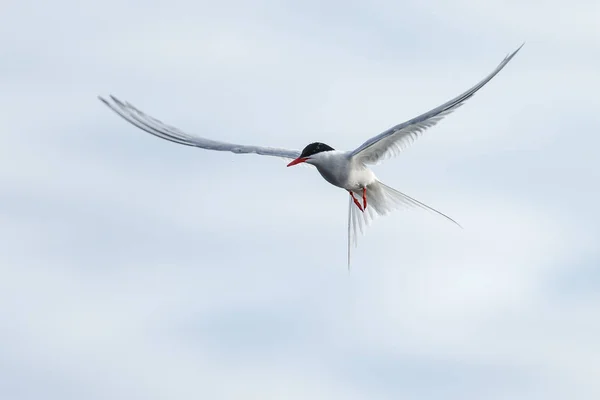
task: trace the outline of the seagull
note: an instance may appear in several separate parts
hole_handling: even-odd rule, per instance
[[[458,223],[448,216],[388,186],[379,180],[369,166],[396,156],[418,138],[427,129],[432,127],[449,114],[461,106],[503,69],[524,45],[524,42],[519,48],[507,55],[497,67],[478,83],[463,93],[439,106],[409,120],[394,126],[366,141],[354,150],[347,151],[337,150],[324,143],[316,142],[308,144],[302,151],[279,148],[237,144],[209,139],[189,134],[144,113],[131,104],[120,100],[112,95],[108,99],[98,96],[100,100],[114,112],[136,127],[159,138],[183,145],[218,151],[227,151],[237,154],[254,154],[277,157],[289,160],[288,167],[301,164],[313,165],[323,178],[329,183],[348,192],[349,201],[348,214],[348,268],[350,268],[350,257],[351,243],[356,247],[359,234],[364,234],[364,230],[376,217],[386,215],[395,209],[416,207],[427,210],[443,217],[460,227]]]

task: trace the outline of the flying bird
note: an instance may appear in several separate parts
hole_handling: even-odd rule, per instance
[[[314,166],[323,178],[331,184],[347,191],[349,199],[348,222],[348,269],[350,265],[350,254],[351,244],[357,245],[358,233],[363,234],[365,228],[375,217],[385,215],[396,209],[410,207],[422,208],[437,214],[460,226],[457,222],[448,216],[382,183],[368,166],[396,156],[424,132],[461,106],[506,66],[524,44],[505,57],[499,65],[488,75],[474,86],[458,96],[435,108],[407,121],[394,126],[366,141],[354,150],[347,151],[337,150],[324,143],[318,142],[308,144],[302,151],[279,148],[235,144],[191,135],[146,114],[127,102],[122,101],[111,95],[109,100],[99,96],[100,100],[111,109],[131,124],[157,137],[180,144],[210,150],[227,151],[239,154],[254,154],[277,157],[289,160],[288,167],[304,163]]]

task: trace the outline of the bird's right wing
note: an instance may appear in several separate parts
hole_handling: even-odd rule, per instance
[[[458,96],[435,108],[412,119],[397,125],[387,130],[380,134],[369,139],[351,153],[352,157],[357,159],[366,164],[375,164],[383,160],[397,155],[406,147],[415,140],[427,129],[435,125],[445,117],[461,106],[504,68],[523,46],[523,44],[510,54],[506,56],[502,62],[488,75],[473,87]]]
[[[112,110],[124,119],[133,125],[151,134],[163,139],[176,143],[210,150],[221,151],[229,151],[238,154],[245,154],[252,153],[261,155],[272,156],[288,159],[294,159],[300,156],[300,151],[276,148],[236,144],[218,141],[190,135],[172,126],[170,126],[146,114],[127,102],[123,102],[111,95],[110,101],[99,96],[99,99]]]

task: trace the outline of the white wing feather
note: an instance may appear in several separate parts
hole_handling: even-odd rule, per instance
[[[131,124],[151,134],[163,139],[176,143],[210,150],[221,151],[228,151],[238,154],[247,154],[252,153],[261,155],[272,156],[288,159],[295,159],[300,155],[300,151],[277,148],[243,145],[236,144],[218,141],[190,135],[172,126],[165,124],[157,119],[150,116],[139,110],[129,103],[120,101],[115,97],[110,95],[112,102],[99,96],[99,99],[112,110]]]
[[[496,69],[469,90],[441,105],[408,121],[397,125],[368,140],[350,154],[352,157],[356,157],[362,162],[366,164],[374,164],[397,155],[421,135],[423,131],[435,125],[446,116],[454,111],[461,106],[496,75],[499,71],[503,69],[506,65],[522,47],[524,43],[512,53],[506,56]]]

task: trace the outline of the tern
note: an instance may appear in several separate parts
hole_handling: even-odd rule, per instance
[[[524,45],[524,42],[519,48],[507,55],[495,69],[478,83],[463,93],[445,103],[409,120],[394,126],[366,141],[354,150],[348,151],[337,150],[324,143],[316,142],[308,144],[302,151],[278,148],[236,144],[204,138],[186,133],[157,119],[146,114],[127,102],[122,101],[111,95],[109,99],[97,96],[104,104],[134,126],[160,138],[180,144],[210,150],[232,152],[236,154],[254,154],[277,157],[289,160],[288,167],[304,163],[314,166],[320,174],[327,182],[348,192],[349,201],[348,218],[348,269],[350,265],[350,254],[351,244],[357,245],[358,233],[363,234],[365,228],[375,217],[386,215],[396,209],[410,207],[421,208],[435,213],[460,226],[457,222],[448,216],[382,183],[368,166],[396,156],[424,132],[461,106],[503,69]]]

